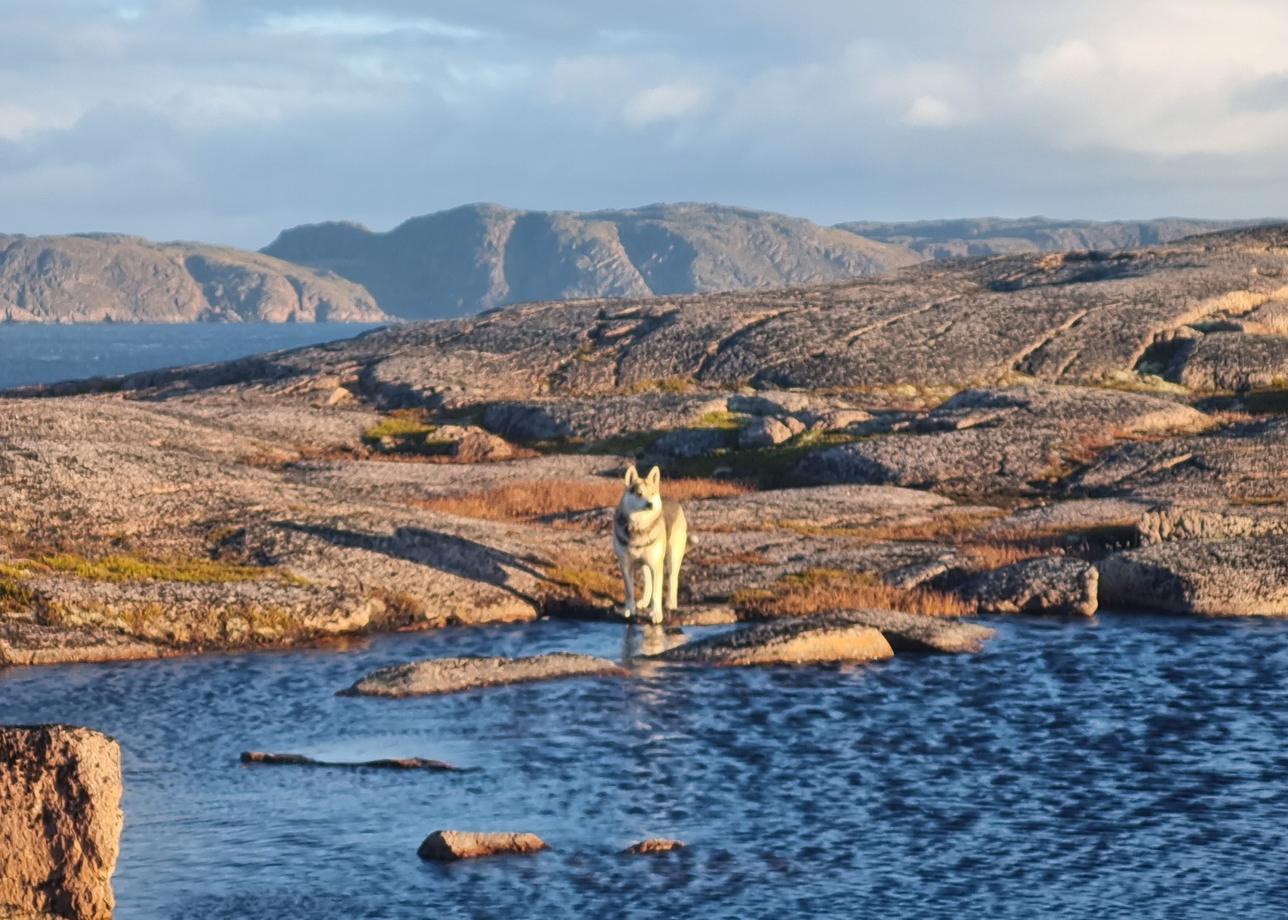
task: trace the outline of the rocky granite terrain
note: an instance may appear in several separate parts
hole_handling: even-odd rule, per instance
[[[154,243],[140,238],[107,234],[34,237],[0,235],[0,322],[140,322],[163,323],[213,322],[377,322],[388,319],[365,289],[336,275],[288,263],[262,254],[194,243]]]
[[[521,305],[467,318],[389,328],[345,342],[218,365],[11,392],[0,408],[0,660],[13,664],[177,654],[189,650],[312,641],[375,630],[521,621],[547,615],[605,617],[623,599],[610,548],[611,511],[627,461],[661,464],[664,494],[684,501],[695,542],[687,558],[681,605],[702,615],[692,622],[766,621],[850,611],[828,627],[894,653],[976,649],[986,637],[960,619],[1025,614],[1092,616],[1098,607],[1217,616],[1288,613],[1287,375],[1279,376],[1288,288],[1288,227],[1261,227],[1109,254],[1026,255],[910,267],[892,276],[770,291]],[[797,634],[769,632],[766,645]]]

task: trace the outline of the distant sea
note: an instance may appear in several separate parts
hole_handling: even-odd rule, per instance
[[[310,345],[350,338],[378,326],[371,324],[211,324],[92,324],[74,325],[0,324],[0,388],[89,377],[118,375],[141,371],[235,359],[258,353]]]

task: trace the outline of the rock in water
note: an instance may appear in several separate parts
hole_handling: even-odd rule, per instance
[[[895,651],[904,652],[957,654],[978,652],[996,632],[991,628],[950,618],[879,609],[854,609],[834,612],[827,615],[833,619],[871,627],[880,631]]]
[[[623,854],[634,855],[640,855],[670,852],[675,850],[684,848],[686,844],[680,840],[665,838],[649,838],[632,845],[625,850]]]
[[[1173,541],[1116,554],[1099,561],[1100,591],[1103,604],[1133,610],[1228,616],[1288,616],[1288,537],[1270,537],[1259,539],[1211,541],[1193,540]]]
[[[588,676],[626,676],[628,672],[613,662],[592,656],[568,653],[551,653],[536,656],[513,659],[501,657],[459,657],[422,660],[380,669],[369,674],[339,694],[396,697],[448,693],[513,683]]]
[[[1099,576],[1096,568],[1085,560],[1062,557],[1045,557],[1020,561],[983,574],[974,579],[960,591],[965,599],[975,602],[982,613],[1032,613],[1092,616],[1097,610]]]
[[[498,855],[509,855],[535,853],[547,849],[546,843],[537,835],[529,833],[490,833],[449,830],[438,830],[427,836],[418,849],[418,854],[422,859],[437,861],[452,861]]]
[[[115,904],[110,879],[116,863],[122,826],[120,748],[115,740],[89,729],[60,725],[0,727],[0,858],[0,903],[24,912],[52,914],[74,920],[110,919]]]
[[[889,643],[879,630],[851,621],[843,616],[824,615],[772,622],[736,630],[706,639],[693,642],[660,653],[657,657],[669,661],[720,666],[770,665],[877,661],[892,658],[894,653]]]
[[[253,751],[245,751],[240,756],[240,762],[244,764],[287,765],[357,769],[364,768],[373,769],[451,771],[457,769],[446,762],[416,757],[404,758],[387,758],[356,762],[345,762],[323,761],[293,753],[276,753]]]

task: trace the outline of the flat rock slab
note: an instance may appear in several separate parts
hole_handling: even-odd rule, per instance
[[[106,920],[111,917],[115,902],[110,882],[118,853],[122,827],[120,749],[116,741],[90,729],[59,725],[0,727],[0,904],[33,914],[47,913],[75,920]]]
[[[513,855],[534,853],[547,849],[547,844],[537,835],[529,833],[475,832],[452,830],[438,830],[427,836],[418,849],[418,854],[422,859],[436,861],[453,861],[499,855]]]
[[[1288,537],[1269,537],[1264,539],[1211,541],[1193,540],[1172,541],[1110,556],[1099,562],[1101,605],[1134,610],[1228,616],[1288,616]]]
[[[1208,500],[1161,503],[1142,515],[1136,526],[1143,543],[1160,543],[1172,540],[1197,539],[1216,540],[1278,536],[1288,536],[1288,506],[1236,505],[1218,498]]]
[[[994,629],[948,617],[937,617],[884,609],[854,609],[831,612],[829,616],[880,630],[894,650],[901,652],[922,652],[956,654],[979,652],[985,643],[996,634]]]
[[[661,653],[655,657],[672,662],[721,666],[773,665],[796,665],[838,662],[861,662],[885,660],[893,657],[894,651],[880,631],[842,617],[822,615],[751,626],[676,647]]]
[[[963,598],[976,604],[981,613],[1000,614],[1055,614],[1092,616],[1097,610],[1099,576],[1096,568],[1086,560],[1064,557],[1045,557],[1023,560],[977,576],[959,591]]]
[[[356,762],[338,762],[317,760],[300,754],[247,751],[240,754],[240,762],[244,764],[285,765],[357,769],[361,768],[399,770],[455,771],[457,768],[443,761],[415,757],[407,758],[390,758]]]
[[[578,677],[623,677],[630,673],[610,660],[574,653],[552,653],[512,659],[501,657],[454,657],[422,660],[380,669],[369,674],[338,694],[393,697],[442,694],[515,683]]]
[[[1288,337],[1276,335],[1251,335],[1232,332],[1216,332],[1202,336],[1169,369],[1168,376],[1185,386],[1198,391],[1244,390],[1255,388],[1278,386],[1288,377]]]
[[[682,841],[676,839],[662,838],[649,838],[631,845],[622,852],[627,855],[642,855],[664,853],[684,848],[686,844]]]

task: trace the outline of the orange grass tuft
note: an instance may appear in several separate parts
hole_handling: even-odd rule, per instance
[[[766,618],[801,616],[837,609],[872,608],[891,609],[931,616],[965,616],[975,612],[973,607],[954,595],[923,588],[902,589],[888,585],[869,574],[827,569],[811,569],[781,578],[772,588],[744,590],[731,597],[731,603],[743,613]]]
[[[505,484],[484,490],[423,500],[415,504],[425,509],[456,516],[499,521],[529,521],[547,516],[614,506],[621,498],[623,487],[619,481],[535,480]],[[679,478],[663,481],[662,490],[664,498],[679,501],[737,496],[751,490],[745,483],[724,480]]]

